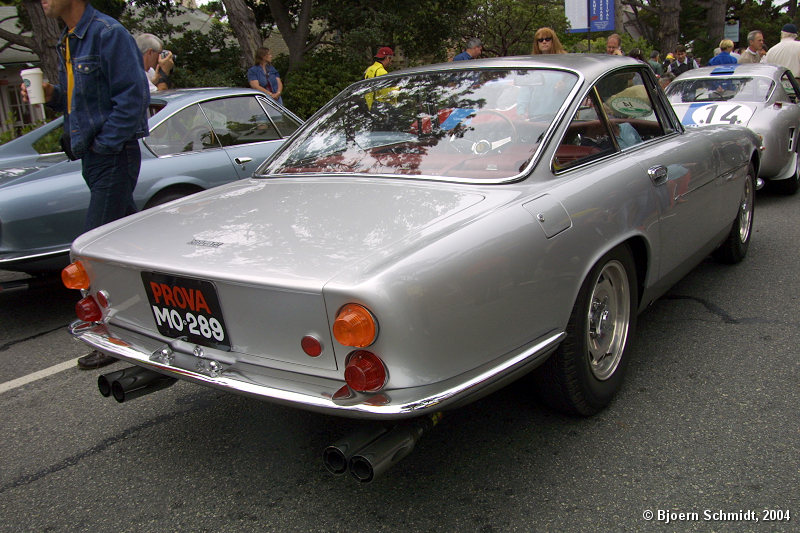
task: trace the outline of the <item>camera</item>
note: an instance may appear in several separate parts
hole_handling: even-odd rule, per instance
[[[163,58],[166,58],[171,52],[168,50],[162,50],[161,54],[159,55]],[[173,61],[176,61],[176,57],[174,54],[172,57]]]

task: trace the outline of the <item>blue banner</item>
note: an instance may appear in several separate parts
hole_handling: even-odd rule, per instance
[[[614,0],[591,0],[590,21],[590,31],[611,31],[615,29],[615,5]]]
[[[590,31],[611,31],[615,29],[615,5],[614,0],[564,0],[565,12],[571,26],[570,33],[584,33]]]

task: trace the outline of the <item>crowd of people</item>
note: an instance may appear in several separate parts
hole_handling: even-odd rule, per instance
[[[736,49],[733,41],[729,39],[722,39],[713,56],[705,64],[710,66],[745,63],[769,63],[783,66],[789,69],[796,78],[800,78],[800,44],[797,27],[793,24],[785,24],[782,29],[779,43],[768,50],[764,40],[763,32],[759,30],[750,31],[747,37],[747,46]],[[647,58],[639,48],[634,48],[627,55],[650,65],[655,75],[662,81],[662,85],[668,84],[674,78],[687,71],[701,66],[699,59],[692,56],[684,45],[679,44],[662,59],[659,50],[653,50]],[[534,33],[531,55],[567,53],[554,30],[548,27],[541,27]],[[375,63],[366,70],[364,77],[369,78],[387,73],[386,68],[394,55],[390,47],[381,47],[375,57]],[[483,51],[483,44],[479,38],[472,38],[467,41],[465,49],[452,57],[451,61],[461,61],[479,58]],[[619,34],[614,33],[606,39],[606,55],[626,55],[621,48],[622,39]]]

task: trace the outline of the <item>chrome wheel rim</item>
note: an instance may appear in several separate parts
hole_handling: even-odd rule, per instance
[[[753,181],[750,175],[748,174],[745,184],[739,211],[739,235],[741,243],[747,243],[751,229],[753,209]]]
[[[625,268],[619,261],[614,260],[606,264],[596,279],[589,302],[587,337],[588,353],[590,368],[594,376],[601,381],[609,379],[618,367],[625,347],[631,314],[629,281]]]

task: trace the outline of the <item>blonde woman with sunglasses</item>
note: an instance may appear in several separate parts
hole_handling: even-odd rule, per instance
[[[534,38],[532,54],[534,55],[543,54],[562,54],[567,53],[561,44],[554,30],[548,27],[541,27],[536,32]]]

